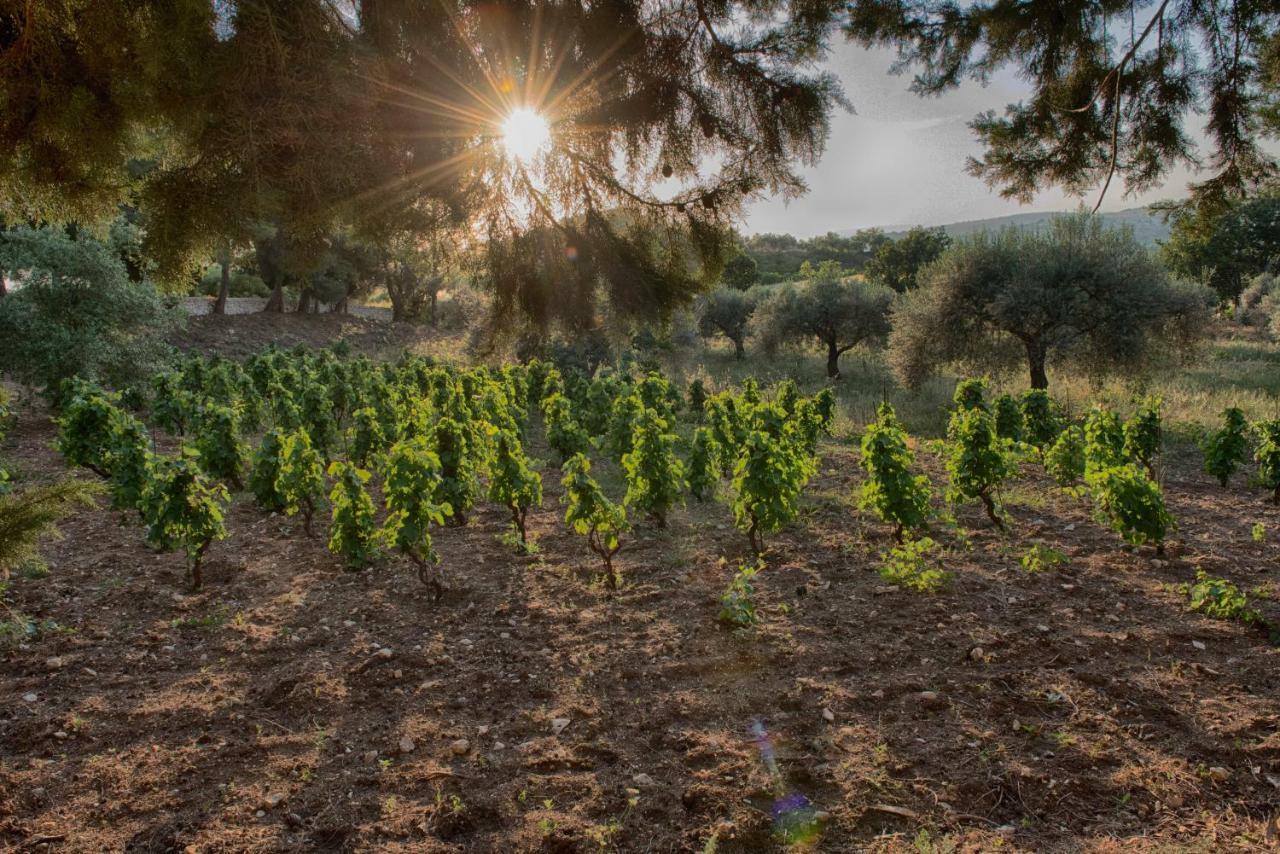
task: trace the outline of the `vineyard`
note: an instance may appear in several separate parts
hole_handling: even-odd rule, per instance
[[[339,349],[266,349],[242,361],[188,354],[144,383],[113,390],[75,379],[11,417],[16,465],[77,467],[106,492],[102,508],[63,524],[71,543],[46,547],[55,575],[23,562],[7,588],[5,749],[3,831],[14,844],[45,835],[83,847],[279,849],[289,846],[533,850],[746,850],[821,838],[838,850],[864,846],[1077,848],[1089,839],[1155,826],[1164,842],[1266,846],[1280,779],[1274,745],[1274,652],[1280,621],[1270,574],[1280,517],[1280,421],[1252,422],[1231,408],[1195,451],[1165,442],[1159,399],[1138,399],[1123,413],[1097,406],[1075,419],[1044,390],[996,394],[982,378],[958,382],[943,439],[910,437],[887,402],[857,435],[832,435],[838,401],[828,388],[808,397],[793,383],[677,387],[650,365],[585,373],[543,362],[462,368],[416,355],[385,363]]]

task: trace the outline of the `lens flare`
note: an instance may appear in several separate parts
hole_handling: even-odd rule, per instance
[[[779,769],[773,744],[762,721],[757,720],[752,723],[751,731],[762,761],[773,782],[776,798],[771,808],[774,836],[788,847],[809,848],[819,839],[822,830],[823,814],[818,811],[809,799],[802,794],[789,790]]]
[[[550,140],[550,127],[545,117],[529,107],[520,107],[512,111],[507,117],[502,126],[503,146],[508,155],[523,163],[527,163],[548,147]]]

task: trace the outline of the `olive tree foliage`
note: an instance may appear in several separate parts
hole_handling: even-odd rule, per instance
[[[109,245],[81,232],[73,238],[63,229],[18,227],[0,231],[0,275],[18,285],[0,299],[0,368],[16,380],[55,392],[62,381],[76,375],[118,387],[150,375],[169,351],[163,340],[180,320],[149,283],[132,281],[121,258]]]
[[[844,276],[838,262],[826,261],[815,267],[806,263],[800,270],[807,281],[782,286],[758,308],[754,321],[757,334],[767,352],[784,345],[820,346],[827,355],[826,374],[830,379],[840,378],[839,357],[859,345],[884,339],[890,332],[889,316],[896,295],[887,287]]]
[[[1076,195],[1106,190],[1118,178],[1131,194],[1155,188],[1177,167],[1205,167],[1209,177],[1192,188],[1195,199],[1242,196],[1275,172],[1275,155],[1261,144],[1280,127],[1280,52],[1276,35],[1280,9],[1274,3],[1171,0],[1024,2],[993,0],[959,3],[930,0],[875,0],[849,4],[846,33],[861,45],[897,48],[896,72],[914,72],[911,90],[922,96],[938,96],[970,79],[985,83],[999,72],[1012,72],[1029,83],[1030,94],[998,115],[993,111],[979,115],[969,124],[985,150],[967,168],[1006,196],[1029,202],[1038,190],[1055,184]],[[1203,151],[1184,124],[1205,128]]]
[[[805,189],[797,170],[822,154],[833,109],[843,100],[837,81],[818,66],[841,11],[834,3],[779,5],[769,0],[573,3],[538,0],[496,8],[479,0],[453,0],[429,9],[419,0],[340,3],[329,0],[60,0],[0,3],[0,184],[15,190],[0,200],[0,214],[8,218],[87,218],[112,208],[133,189],[152,218],[147,240],[165,275],[178,276],[226,241],[243,242],[250,221],[275,221],[306,258],[343,224],[372,239],[417,229],[427,210],[443,209],[468,232],[484,236],[497,312],[521,312],[542,323],[587,324],[602,297],[621,315],[666,315],[719,275],[733,222],[746,203],[764,194],[794,196]],[[526,160],[503,148],[503,124],[513,109],[538,110],[550,124],[551,145]],[[154,168],[140,177],[126,171],[142,136],[156,128]]]
[[[865,276],[872,281],[882,284],[900,293],[917,287],[919,272],[938,258],[951,245],[951,238],[942,228],[927,228],[918,225],[899,238],[881,243],[863,269]]]
[[[968,370],[1000,371],[1021,363],[1028,371],[1032,389],[1046,389],[1050,364],[1072,364],[1095,376],[1138,369],[1166,347],[1185,353],[1198,338],[1213,303],[1213,294],[1202,286],[1173,281],[1126,229],[1106,230],[1100,218],[1082,213],[1056,219],[1045,233],[1008,229],[996,235],[981,234],[958,243],[925,273],[920,288],[906,296],[894,311],[889,360],[900,381],[914,387],[945,365],[956,364]]]
[[[741,360],[745,354],[744,342],[749,332],[749,324],[756,307],[756,299],[752,293],[730,288],[721,288],[707,295],[703,300],[698,318],[698,328],[700,336],[707,338],[722,336],[733,343],[736,357]]]

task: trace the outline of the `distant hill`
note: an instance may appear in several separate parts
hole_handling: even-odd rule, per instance
[[[1034,229],[1046,227],[1053,218],[1069,213],[1065,211],[1055,212],[1023,213],[986,219],[957,222],[941,226],[951,237],[959,237],[983,231],[994,231],[1009,227],[1024,229]],[[1169,227],[1158,214],[1154,214],[1146,208],[1133,208],[1120,211],[1101,214],[1108,225],[1115,226],[1123,224],[1132,227],[1136,240],[1143,245],[1154,248],[1157,243],[1168,239]],[[886,229],[887,235],[896,239],[905,233],[906,229],[890,231]],[[855,232],[849,231],[840,234],[849,235]]]

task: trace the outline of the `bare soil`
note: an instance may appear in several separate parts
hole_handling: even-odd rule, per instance
[[[38,635],[0,650],[0,849],[68,851],[760,852],[784,850],[771,810],[781,794],[803,794],[822,824],[806,851],[1276,851],[1280,805],[1280,653],[1259,630],[1190,613],[1178,588],[1200,567],[1250,590],[1275,591],[1280,562],[1280,510],[1240,480],[1225,490],[1210,482],[1189,453],[1166,459],[1165,489],[1180,528],[1165,557],[1129,548],[1090,519],[1086,504],[1055,489],[1031,467],[1005,498],[1013,521],[1008,536],[988,528],[978,505],[957,510],[967,539],[939,526],[953,588],[931,596],[888,587],[876,571],[889,531],[854,508],[860,474],[849,442],[830,442],[798,525],[769,540],[769,565],[756,584],[763,625],[751,635],[734,634],[717,623],[718,600],[747,544],[723,503],[688,506],[663,531],[641,525],[618,558],[626,585],[610,598],[584,541],[563,527],[558,479],[547,465],[545,508],[530,515],[542,553],[522,558],[497,541],[507,515],[488,505],[436,537],[451,591],[436,605],[403,560],[388,557],[371,570],[353,574],[295,519],[262,514],[241,494],[227,517],[230,538],[210,548],[203,592],[190,592],[181,555],[152,553],[135,522],[105,508],[75,515],[47,551],[49,576],[14,579],[9,604],[41,625]],[[63,475],[47,415],[28,406],[2,452],[32,481]],[[1034,541],[1065,551],[1069,565],[1029,574],[1017,560]],[[937,459],[920,454],[936,485],[944,481]],[[1263,614],[1280,621],[1280,604],[1262,598]],[[1269,531],[1262,544],[1249,536],[1256,521]],[[768,772],[763,753],[776,755],[779,779]]]

